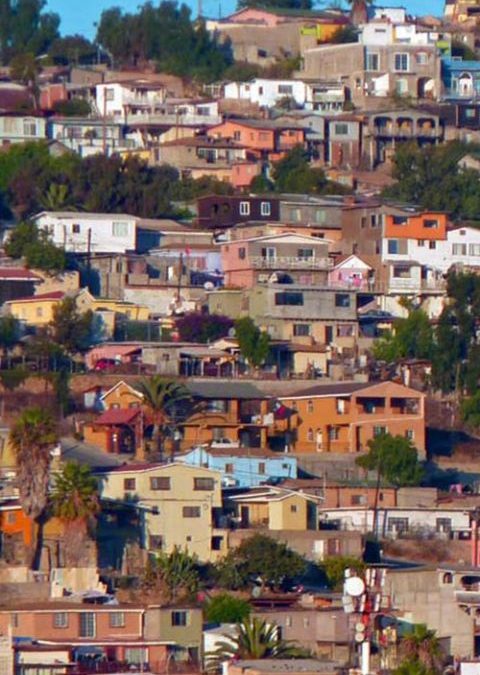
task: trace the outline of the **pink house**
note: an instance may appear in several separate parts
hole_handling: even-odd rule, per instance
[[[225,276],[225,285],[250,288],[259,283],[285,283],[326,284],[328,279],[328,270],[333,266],[328,254],[329,240],[320,240],[314,237],[292,233],[283,233],[276,235],[254,237],[226,242],[221,247],[222,264]]]
[[[341,257],[329,273],[329,286],[336,287],[363,290],[371,290],[375,280],[374,269],[366,262],[356,255],[350,255],[345,257]]]

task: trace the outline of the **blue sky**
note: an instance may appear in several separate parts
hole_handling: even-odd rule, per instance
[[[80,0],[79,2],[71,0],[48,0],[47,7],[51,11],[57,12],[62,17],[61,30],[62,34],[69,34],[78,33],[83,34],[90,38],[94,38],[95,30],[94,24],[98,19],[103,9],[113,6],[118,6],[127,11],[135,11],[139,5],[143,4],[142,0]],[[443,0],[385,0],[377,2],[379,5],[390,6],[404,5],[411,13],[420,14],[441,14],[443,10]],[[203,12],[206,16],[218,17],[220,8],[223,16],[234,10],[237,0],[202,0]],[[186,0],[196,14],[197,4],[195,0]]]

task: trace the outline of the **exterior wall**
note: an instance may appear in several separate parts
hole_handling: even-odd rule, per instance
[[[33,522],[29,516],[28,517],[20,506],[16,508],[4,509],[0,510],[0,532],[4,535],[14,535],[21,534],[24,545],[29,546],[32,544],[34,527]]]
[[[169,553],[176,546],[187,549],[191,554],[196,554],[200,560],[210,560],[212,556],[211,538],[213,530],[212,509],[221,506],[221,474],[207,469],[174,463],[140,470],[133,468],[129,471],[112,471],[102,474],[100,486],[102,497],[118,500],[135,499],[138,504],[146,508],[144,519],[144,546],[151,550],[161,549]],[[194,490],[194,478],[212,478],[215,484],[211,490]],[[152,489],[150,478],[170,478],[170,490]],[[184,514],[184,508],[194,508],[198,515],[191,517]],[[152,544],[151,537],[162,537],[161,547]],[[127,489],[124,480],[135,480],[135,487]],[[152,511],[152,507],[158,507],[158,513]]]
[[[358,289],[359,290],[367,290],[371,287],[373,279],[373,269],[359,258],[353,257],[337,264],[329,274],[329,285],[333,287]]]
[[[405,222],[400,222],[392,215],[385,215],[385,222],[384,236],[388,238],[409,238],[425,240],[446,240],[446,235],[448,218],[446,213],[425,212],[414,216],[405,217]],[[427,225],[434,222],[437,224],[434,227]]]
[[[297,80],[276,80],[257,78],[249,82],[232,82],[225,85],[224,92],[225,98],[248,100],[261,106],[272,107],[279,100],[287,96],[293,98],[299,106],[303,107],[306,101],[307,88],[304,82]]]
[[[240,223],[251,221],[274,222],[279,221],[279,199],[275,197],[248,196],[210,195],[197,200],[198,223],[202,229],[228,228]]]
[[[57,216],[53,213],[44,212],[33,218],[38,227],[47,230],[50,234],[53,242],[58,246],[63,247],[66,251],[80,253],[96,253],[101,252],[124,253],[129,250],[135,250],[136,244],[136,236],[137,218],[121,215],[105,218],[85,217],[80,213],[73,213],[68,216]]]
[[[269,504],[269,530],[300,530],[302,531],[307,529],[307,507],[308,503],[306,499],[300,496],[292,495],[291,497],[278,501],[271,501]]]
[[[337,508],[350,506],[361,503],[373,507],[375,503],[376,492],[376,488],[364,487],[332,486],[326,486],[323,491],[324,499],[322,506],[326,508]],[[395,507],[397,504],[397,490],[394,488],[382,488],[379,498],[380,507]]]
[[[475,653],[474,641],[475,627],[475,617],[461,609],[455,597],[455,589],[450,585],[442,584],[443,573],[438,570],[421,569],[417,570],[404,570],[396,572],[387,569],[385,584],[383,592],[393,598],[396,606],[413,623],[424,623],[431,629],[435,631],[437,638],[448,640],[448,653],[453,654],[461,654],[467,657],[473,657]]]
[[[0,115],[0,145],[7,146],[12,143],[21,143],[41,140],[46,138],[46,121],[44,118],[27,115]]]
[[[221,472],[225,476],[235,479],[237,487],[255,487],[269,478],[294,478],[297,474],[297,458],[286,456],[273,457],[267,454],[263,456],[250,456],[247,452],[244,456],[234,455],[230,456],[226,455],[217,456],[201,448],[195,448],[178,459],[192,465],[203,466]],[[231,465],[233,471],[229,470]]]
[[[303,129],[284,129],[280,128],[273,130],[267,124],[265,128],[254,127],[230,120],[227,120],[220,125],[213,127],[207,131],[207,135],[217,138],[232,139],[248,148],[259,156],[263,153],[277,153],[281,157],[283,152],[299,144],[303,144],[304,140],[304,133]],[[272,155],[272,160],[275,156],[276,155]]]
[[[53,310],[61,301],[61,299],[47,300],[49,299],[36,299],[32,296],[32,300],[24,301],[12,301],[7,303],[8,312],[18,320],[32,326],[47,326],[53,319]]]
[[[384,428],[389,434],[405,436],[413,434],[413,442],[422,458],[425,454],[425,433],[424,396],[415,390],[392,383],[387,382],[363,389],[352,394],[333,396],[326,395],[317,397],[313,394],[299,397],[279,397],[283,404],[298,409],[298,424],[294,446],[295,452],[301,453],[330,452],[348,453],[366,450],[368,441],[375,436],[376,428]],[[395,408],[392,399],[397,398],[416,399],[418,406],[418,413],[406,414]],[[382,399],[386,402],[384,406],[377,405],[374,413],[365,413],[359,399]]]
[[[176,651],[176,660],[181,660],[181,655],[177,654],[180,650],[193,649],[197,649],[200,655],[202,640],[202,609],[191,607],[176,606],[167,608],[155,607],[148,607],[145,613],[145,624],[144,635],[146,640],[152,640],[159,639],[169,642],[174,642]],[[187,613],[185,626],[173,626],[172,613],[176,611],[184,611]]]
[[[104,409],[106,410],[114,408],[128,409],[134,405],[139,405],[142,403],[143,399],[139,392],[137,392],[130,386],[123,382],[119,383],[120,384],[104,394],[102,398],[102,404]]]

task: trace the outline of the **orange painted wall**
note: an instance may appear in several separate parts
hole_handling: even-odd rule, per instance
[[[419,215],[409,216],[405,224],[394,224],[394,216],[390,215],[385,215],[385,237],[406,238],[432,240],[442,240],[446,239],[447,222],[447,215],[443,213],[425,212]],[[430,220],[436,220],[438,224],[437,228],[425,227],[424,222]]]

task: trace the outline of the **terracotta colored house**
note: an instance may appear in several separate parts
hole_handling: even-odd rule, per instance
[[[285,405],[298,411],[298,425],[293,446],[295,453],[355,453],[366,451],[368,440],[382,433],[405,436],[410,439],[417,449],[420,457],[425,457],[425,396],[418,391],[393,382],[389,381],[376,383],[341,382],[332,384],[323,384],[301,390],[292,395],[279,398]]]
[[[297,125],[288,126],[284,123],[279,124],[272,120],[226,120],[220,124],[212,127],[207,132],[209,136],[219,139],[230,139],[242,145],[258,158],[277,162],[287,152],[297,145],[303,145],[305,141],[305,130]]]
[[[418,214],[401,216],[399,215],[385,215],[384,220],[385,224],[384,229],[384,237],[389,238],[413,239],[430,241],[439,240],[445,240],[448,220],[447,214],[443,212],[423,212]]]

